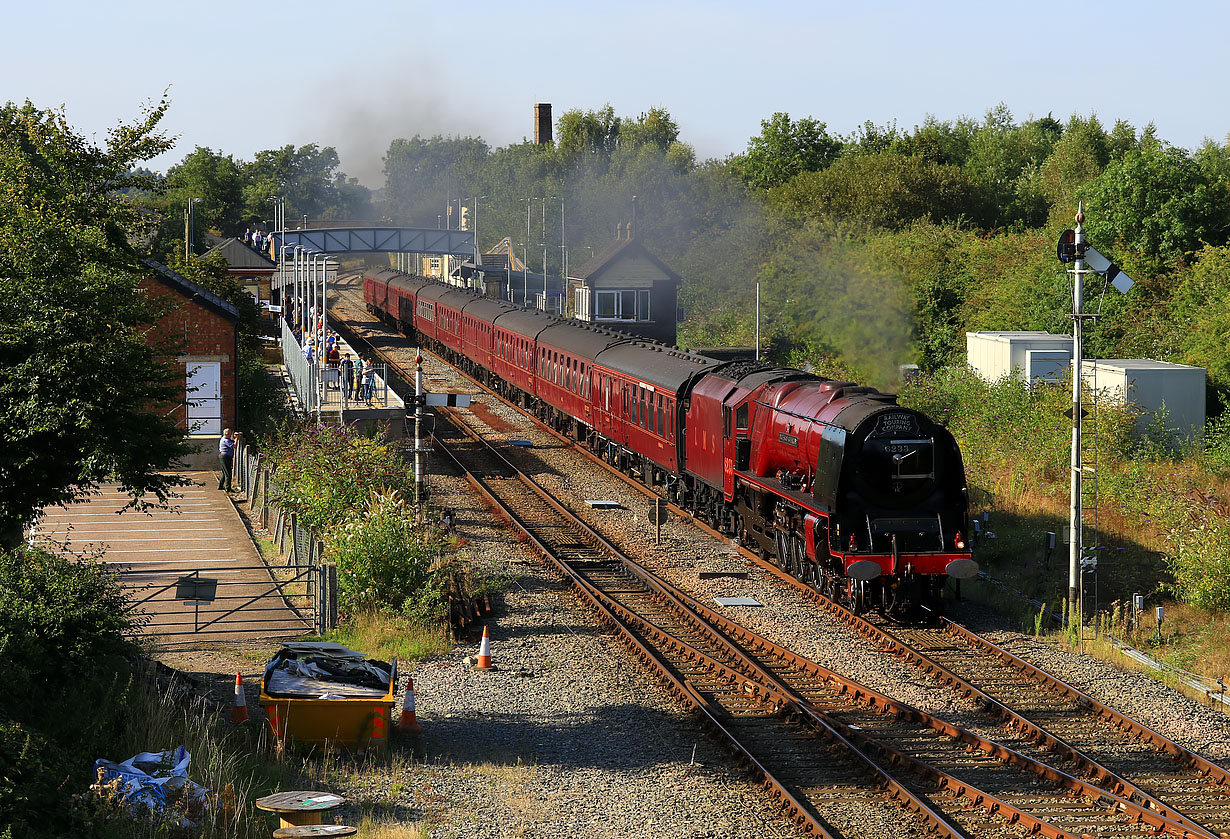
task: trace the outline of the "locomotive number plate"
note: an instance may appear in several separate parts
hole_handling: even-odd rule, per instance
[[[799,437],[783,432],[779,432],[779,441],[786,444],[794,447],[798,447],[799,441]]]

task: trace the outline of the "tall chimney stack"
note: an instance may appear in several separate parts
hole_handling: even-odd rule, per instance
[[[550,103],[540,103],[534,105],[534,144],[539,145],[552,145],[552,107]]]

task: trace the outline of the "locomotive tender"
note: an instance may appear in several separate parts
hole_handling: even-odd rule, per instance
[[[561,319],[424,278],[384,269],[363,274],[367,310],[437,352],[501,394],[686,509],[777,562],[782,569],[859,611],[875,607],[892,616],[912,618],[940,610],[946,580],[970,578],[979,571],[968,544],[968,499],[962,458],[952,434],[917,411],[897,405],[895,395],[757,361],[721,362],[578,321]]]

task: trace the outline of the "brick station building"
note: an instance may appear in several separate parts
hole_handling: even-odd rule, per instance
[[[184,400],[171,407],[169,414],[196,445],[184,466],[190,469],[208,469],[216,467],[217,443],[223,429],[237,426],[238,311],[234,306],[164,265],[148,258],[142,262],[150,273],[140,284],[143,293],[171,304],[170,311],[161,317],[154,329],[153,340],[159,345],[173,344],[180,347],[180,354],[174,357],[184,381]]]

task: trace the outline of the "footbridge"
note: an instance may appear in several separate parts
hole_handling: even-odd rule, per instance
[[[335,228],[319,228],[279,231],[271,233],[279,253],[295,248],[311,253],[332,255],[348,253],[410,253],[432,255],[474,256],[475,250],[475,235],[473,231],[377,226],[355,226]]]

